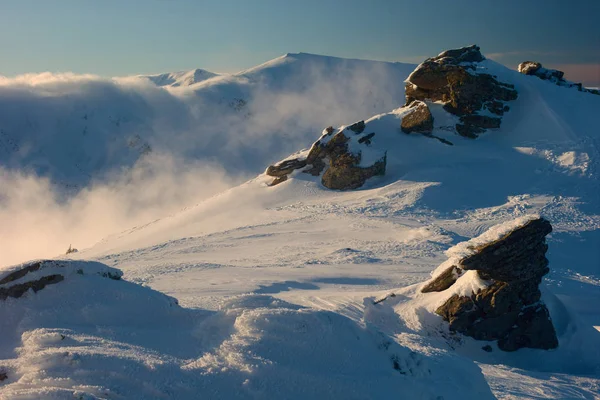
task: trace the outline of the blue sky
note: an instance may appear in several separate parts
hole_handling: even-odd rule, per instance
[[[546,66],[565,68],[568,78],[600,85],[600,0],[545,1],[423,0],[114,0],[0,0],[0,76],[42,71],[88,73],[110,76],[204,68],[218,72],[233,72],[250,67],[289,52],[302,52],[391,61],[418,62],[445,49],[476,43],[486,55],[512,67],[527,59],[542,61]]]

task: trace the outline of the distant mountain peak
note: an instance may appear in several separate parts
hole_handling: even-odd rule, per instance
[[[172,86],[170,87],[189,86],[220,75],[203,69],[195,69],[187,71],[182,71],[152,75],[141,76],[148,79],[158,86]]]

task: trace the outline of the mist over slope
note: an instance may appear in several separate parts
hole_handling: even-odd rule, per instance
[[[269,138],[277,150],[257,149],[265,141],[256,136],[239,150],[249,159],[224,158],[203,178],[176,158],[153,159],[161,153],[153,152],[140,159],[150,165],[130,170],[120,190],[129,194],[121,201],[117,192],[99,192],[99,209],[113,196],[117,208],[134,203],[129,212],[144,208],[145,170],[159,175],[167,164],[167,177],[193,171],[173,186],[185,185],[195,197],[199,179],[222,174],[224,183],[234,170],[252,178],[171,214],[110,235],[64,260],[34,262],[0,270],[0,320],[8,335],[0,350],[0,391],[17,398],[89,397],[242,398],[305,398],[307,389],[312,397],[385,398],[396,395],[429,400],[444,398],[596,398],[600,390],[600,252],[600,181],[599,96],[518,73],[483,57],[476,46],[447,51],[420,64],[406,79],[406,95],[391,109],[360,117],[354,113],[336,129],[324,123],[309,135],[293,117],[259,124],[240,94],[262,82],[269,82],[268,106],[286,105],[278,115],[314,109],[310,101],[298,108],[298,95],[278,96],[282,81],[302,58],[326,60],[317,56],[289,55],[237,75],[217,77],[188,86],[160,90],[195,99],[199,92],[249,126],[277,127]],[[478,333],[453,329],[449,319],[475,310],[477,319],[466,323],[486,327]],[[442,277],[450,265],[452,284],[431,292],[421,290]],[[334,120],[341,102],[315,112],[319,118]],[[508,346],[501,334],[481,335],[502,325],[513,335]],[[321,86],[304,92],[318,105],[325,98]],[[148,199],[171,195],[166,186],[156,185]],[[263,155],[261,173],[252,176],[249,165]],[[486,290],[490,305],[472,300]],[[496,315],[502,304],[515,321]],[[547,324],[535,325],[527,315],[537,314]],[[296,147],[274,159],[272,155],[296,143]],[[466,306],[450,309],[456,296]],[[219,103],[222,93],[230,93],[232,101]],[[197,150],[191,142],[185,157]]]
[[[266,162],[273,162],[309,142],[314,131],[326,126],[392,109],[403,99],[403,81],[414,66],[407,64],[352,60],[306,54],[289,54],[257,67],[234,75],[223,75],[200,81],[195,72],[151,77],[159,86],[143,77],[105,79],[89,75],[55,74],[28,75],[0,81],[0,219],[1,223],[0,266],[32,258],[57,255],[69,246],[86,247],[108,234],[169,214],[221,191],[262,171]],[[195,81],[184,84],[189,77]]]

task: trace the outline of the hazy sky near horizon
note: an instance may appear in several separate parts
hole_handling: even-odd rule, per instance
[[[477,43],[487,56],[513,68],[522,60],[537,60],[548,66],[565,70],[569,79],[581,81],[589,85],[600,85],[600,0],[576,0],[568,2],[555,0],[533,1],[430,0],[426,1],[385,0],[11,0],[0,0],[0,75],[10,76],[35,72],[73,72],[112,76],[153,73],[201,68],[217,72],[236,72],[289,52],[304,52],[344,57],[417,63],[446,49]]]

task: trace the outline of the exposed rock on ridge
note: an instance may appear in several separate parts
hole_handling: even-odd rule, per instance
[[[471,254],[462,258],[444,271],[421,289],[425,293],[452,290],[452,286],[462,277],[465,271],[476,271],[479,278],[486,282],[486,286],[469,296],[453,294],[435,311],[449,323],[449,329],[480,340],[497,340],[499,348],[506,351],[513,351],[524,347],[549,349],[558,347],[558,341],[548,310],[542,301],[539,286],[543,276],[549,272],[548,261],[545,256],[548,247],[544,237],[552,231],[550,223],[542,218],[535,218],[511,230],[497,239],[470,248]]]
[[[486,61],[477,45],[445,51],[436,57],[428,59],[417,67],[406,81],[406,105],[394,111],[401,119],[399,130],[408,134],[419,133],[430,138],[434,138],[447,145],[453,145],[453,143],[434,134],[433,102],[442,102],[444,110],[448,113],[459,117],[459,123],[451,116],[449,126],[437,127],[442,131],[454,130],[462,136],[473,138],[489,129],[500,128],[501,116],[510,109],[505,102],[517,99],[517,93],[513,85],[500,82],[492,75],[480,72],[486,67],[477,64]],[[378,140],[377,132],[369,131],[370,120],[357,122],[349,126],[336,130],[332,127],[325,129],[320,138],[312,146],[309,152],[299,157],[289,158],[267,168],[265,174],[274,178],[268,185],[273,186],[283,182],[296,170],[316,176],[320,176],[322,184],[327,188],[339,190],[349,190],[359,188],[371,177],[385,174],[387,155],[386,148],[371,148],[367,157],[365,150]]]
[[[547,80],[554,83],[559,86],[572,87],[576,88],[579,91],[600,95],[600,90],[584,88],[582,83],[576,83],[568,81],[564,79],[564,72],[559,70],[544,68],[541,63],[532,61],[526,61],[518,65],[518,71],[523,74],[528,75],[535,76],[543,80]]]
[[[430,134],[433,130],[433,117],[426,103],[418,100],[415,100],[408,105],[410,111],[402,118],[401,125],[401,130],[405,133],[413,133],[413,132],[426,134]]]
[[[275,165],[269,166],[265,172],[267,175],[277,178],[271,182],[271,186],[284,182],[290,173],[297,169],[308,167],[302,171],[318,177],[325,169],[321,179],[322,184],[329,189],[342,190],[347,190],[359,188],[371,177],[385,174],[386,158],[385,153],[372,164],[365,166],[361,166],[362,154],[362,149],[370,146],[376,133],[364,133],[365,127],[364,121],[360,121],[347,127],[340,128],[336,133],[332,127],[326,129],[319,140],[313,144],[305,159],[298,158],[285,160]],[[351,150],[349,146],[351,141],[357,149]]]
[[[95,274],[115,280],[119,280],[122,274],[120,271],[97,262],[90,262],[62,260],[41,260],[27,263],[10,268],[0,273],[0,301],[5,300],[9,297],[14,298],[19,298],[31,290],[37,292],[43,289],[47,286],[59,283],[63,281],[74,274],[84,275],[85,274]]]
[[[418,100],[440,101],[445,103],[445,110],[460,117],[460,123],[456,125],[456,131],[462,136],[473,138],[489,129],[498,128],[501,122],[501,116],[510,109],[505,102],[517,99],[517,92],[511,84],[499,82],[495,76],[477,71],[477,63],[485,60],[478,46],[473,46],[445,51],[436,57],[430,58],[418,66],[407,79],[405,91],[406,95],[406,105],[410,105],[413,101]],[[493,116],[481,114],[484,112]]]

